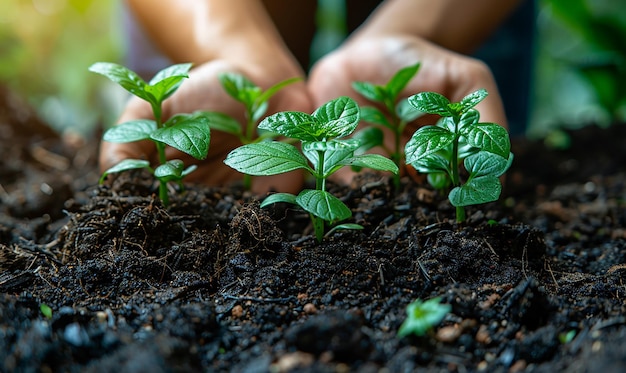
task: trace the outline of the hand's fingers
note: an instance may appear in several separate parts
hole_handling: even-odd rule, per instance
[[[491,78],[487,80],[482,80],[476,81],[475,85],[471,88],[469,93],[473,92],[481,88],[485,88],[489,95],[480,103],[475,107],[480,113],[480,118],[481,122],[490,122],[498,124],[508,129],[508,123],[503,103],[496,84],[490,72],[488,70],[487,72]]]
[[[472,59],[467,59],[464,64],[457,69],[460,74],[452,75],[457,81],[451,81],[451,87],[450,98],[454,101],[460,101],[463,97],[480,89],[486,89],[489,95],[475,107],[480,113],[480,121],[496,123],[508,129],[507,120],[503,104],[494,78],[488,66],[480,61]]]

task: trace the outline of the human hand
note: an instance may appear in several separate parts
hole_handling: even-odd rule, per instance
[[[191,71],[189,79],[185,80],[176,93],[166,100],[163,105],[163,120],[177,113],[190,113],[198,110],[217,111],[232,116],[241,123],[245,123],[243,104],[236,101],[225,92],[218,79],[219,73],[230,72],[242,74],[264,89],[295,75],[285,69],[279,74],[273,74],[257,65],[250,69],[244,64],[237,64],[224,60],[217,60],[200,65]],[[222,163],[229,151],[241,145],[236,136],[213,130],[211,134],[211,141],[207,158],[203,161],[199,161],[168,146],[166,153],[168,159],[178,158],[183,160],[186,165],[197,164],[199,168],[189,175],[185,180],[210,185],[222,185],[242,178],[241,174]],[[130,158],[150,160],[154,164],[158,162],[156,148],[152,142],[116,143],[103,142],[100,151],[100,168],[105,170],[123,159]],[[296,82],[284,88],[269,101],[268,115],[277,111],[288,110],[310,111],[311,106],[309,97],[303,82]],[[253,188],[255,192],[262,193],[273,189],[290,192],[298,191],[302,183],[302,175],[289,174],[272,177],[258,177],[254,179]],[[139,99],[133,98],[129,102],[119,119],[119,123],[142,118],[152,118],[152,110],[149,104]]]
[[[362,105],[372,104],[355,92],[350,84],[355,81],[365,81],[383,85],[401,68],[421,62],[420,70],[399,96],[406,97],[419,92],[428,91],[438,92],[453,101],[458,101],[466,95],[480,88],[485,88],[490,95],[476,107],[481,112],[481,121],[497,123],[506,127],[507,123],[502,101],[499,95],[495,81],[488,67],[480,61],[458,54],[435,45],[418,37],[409,35],[394,35],[374,36],[369,33],[369,37],[357,36],[335,51],[322,59],[313,67],[307,84],[315,106],[335,97],[343,95],[351,96]],[[433,118],[426,116],[407,126],[402,137],[402,144],[407,142],[420,124],[433,124]],[[337,175],[339,179],[347,183],[353,175],[345,172]],[[393,148],[393,136],[386,132],[385,139],[387,147]]]

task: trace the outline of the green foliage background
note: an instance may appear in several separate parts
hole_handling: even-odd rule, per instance
[[[535,68],[534,88],[532,93],[533,109],[528,131],[530,136],[543,136],[549,134],[552,130],[563,127],[578,127],[592,123],[607,126],[613,123],[626,121],[626,0],[541,0],[536,23],[537,35],[537,50]]]
[[[6,0],[0,2],[0,84],[5,84],[29,101],[50,124],[59,131],[70,130],[82,134],[88,134],[98,125],[108,125],[113,122],[121,109],[123,98],[109,83],[88,72],[86,68],[96,61],[123,62],[123,42],[120,1],[74,0]],[[537,0],[539,5],[536,25],[537,41],[535,72],[531,101],[533,105],[528,130],[530,136],[544,136],[563,125],[578,126],[593,123],[608,125],[616,121],[626,121],[626,4],[626,0]],[[317,38],[313,52],[330,48],[338,43],[346,29],[337,19],[346,11],[341,0],[320,0],[319,21],[326,26]]]
[[[118,12],[119,3],[115,1],[81,0],[6,0],[0,2],[0,82],[27,99],[54,128],[60,131],[68,129],[83,135],[89,134],[96,124],[102,121],[105,114],[110,121],[115,114],[115,96],[102,92],[106,87],[98,77],[88,72],[87,68],[95,61],[106,60],[115,61],[121,58],[122,43]]]

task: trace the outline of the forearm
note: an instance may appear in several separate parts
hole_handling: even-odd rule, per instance
[[[278,58],[291,58],[283,51],[287,50],[260,0],[171,0],[126,0],[130,8],[143,28],[163,53],[175,62],[188,62],[201,63],[222,58],[244,61],[251,64],[271,53]],[[263,51],[264,55],[259,55],[259,51]]]
[[[515,9],[522,0],[387,0],[374,12],[363,26],[356,33],[355,37],[374,35],[404,34],[418,36],[451,50],[463,53],[473,52]]]

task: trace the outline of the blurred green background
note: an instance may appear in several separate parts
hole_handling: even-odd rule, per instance
[[[73,0],[11,0],[0,2],[0,81],[23,97],[58,131],[71,131],[88,136],[100,125],[111,125],[121,109],[125,96],[120,90],[86,70],[95,61],[123,61],[123,32],[121,28],[121,3],[117,1]],[[626,122],[626,0],[541,0],[536,20],[537,40],[535,71],[533,82],[532,105],[527,134],[532,137],[543,137],[559,128],[584,125],[592,123],[607,126],[616,121]],[[340,30],[333,16],[333,27]],[[336,42],[331,33],[330,43]]]
[[[115,1],[79,0],[7,0],[0,2],[0,82],[27,100],[51,126],[60,132],[70,130],[82,135],[89,135],[98,123],[112,120],[118,113],[120,96],[107,94],[108,88],[101,79],[86,70],[95,61],[119,61],[122,56],[122,31],[117,21],[120,3]]]

